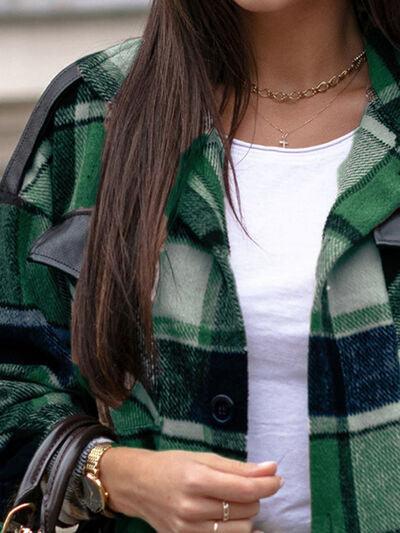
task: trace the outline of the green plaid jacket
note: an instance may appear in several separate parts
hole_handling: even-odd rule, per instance
[[[400,376],[399,353],[400,317],[400,228],[396,214],[400,206],[400,68],[399,53],[375,30],[366,40],[369,69],[376,95],[365,111],[350,154],[338,173],[339,193],[326,221],[316,273],[316,286],[310,323],[308,389],[312,533],[386,533],[400,531]],[[0,513],[2,517],[36,447],[60,418],[80,411],[96,415],[96,404],[70,357],[69,328],[73,287],[80,270],[67,261],[77,241],[85,236],[84,221],[95,202],[104,136],[104,121],[109,102],[116,96],[142,40],[130,39],[106,50],[83,58],[76,62],[82,77],[63,92],[54,105],[40,139],[13,192],[3,185],[0,200]],[[159,450],[178,449],[209,451],[246,461],[247,409],[248,388],[246,335],[230,260],[224,209],[222,176],[223,150],[220,138],[211,124],[200,139],[201,147],[183,168],[184,187],[176,207],[177,219],[170,229],[160,260],[160,273],[154,305],[154,330],[161,354],[161,374],[153,392],[136,383],[128,400],[111,414],[120,444]],[[153,529],[142,520],[120,517],[115,520],[115,531],[146,532]]]

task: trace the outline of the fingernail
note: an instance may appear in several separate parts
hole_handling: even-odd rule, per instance
[[[267,462],[258,463],[258,467],[262,468],[274,466],[277,466],[277,463],[274,461],[265,461]]]
[[[282,487],[285,481],[283,477],[281,477],[280,480],[280,487]]]

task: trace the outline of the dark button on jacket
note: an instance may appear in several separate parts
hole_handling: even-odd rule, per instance
[[[233,415],[234,402],[230,397],[224,394],[219,394],[214,396],[211,402],[212,413],[213,419],[222,424],[226,423],[232,419]]]

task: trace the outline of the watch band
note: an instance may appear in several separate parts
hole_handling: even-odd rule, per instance
[[[90,473],[98,478],[99,470],[99,466],[100,460],[104,452],[111,447],[112,447],[112,443],[106,442],[108,443],[103,443],[97,444],[91,449],[88,455],[85,467],[85,474]]]
[[[101,458],[105,451],[112,447],[112,443],[110,442],[96,444],[89,452],[86,462],[84,470],[84,475],[95,483],[97,490],[101,492],[104,505],[99,512],[108,517],[114,517],[115,515],[107,508],[107,504],[109,495],[102,484],[100,477],[100,468],[99,466]]]

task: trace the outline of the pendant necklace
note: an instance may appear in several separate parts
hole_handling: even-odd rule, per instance
[[[272,122],[265,117],[259,112],[257,110],[257,114],[268,124],[276,130],[280,132],[281,136],[279,143],[280,147],[287,148],[289,145],[288,137],[295,132],[303,128],[312,122],[316,119],[334,103],[337,99],[350,85],[357,76],[361,69],[357,69],[353,76],[349,80],[347,84],[321,109],[318,111],[310,118],[298,126],[290,130],[285,130]],[[372,88],[368,86],[365,93],[367,100],[371,101]]]

